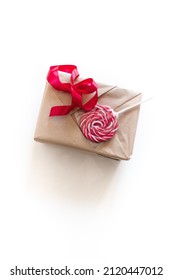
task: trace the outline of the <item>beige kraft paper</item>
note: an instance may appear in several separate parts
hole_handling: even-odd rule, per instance
[[[69,105],[71,100],[70,94],[65,92],[56,90],[47,82],[41,106],[34,137],[35,140],[41,142],[45,142],[63,145],[73,147],[94,153],[114,159],[127,160],[131,157],[133,149],[137,125],[140,107],[138,106],[124,113],[119,115],[119,127],[117,132],[113,137],[113,138],[105,142],[97,143],[92,142],[84,137],[84,136],[80,129],[79,124],[80,117],[84,112],[81,110],[75,110],[70,114],[65,116],[49,117],[51,107],[59,105]],[[135,104],[141,101],[142,94],[137,92],[120,88],[97,83],[98,87],[98,93],[99,97],[98,104],[107,105],[117,112],[125,108]],[[61,72],[61,79],[69,83],[69,75]],[[82,78],[78,78],[77,82],[83,79]]]

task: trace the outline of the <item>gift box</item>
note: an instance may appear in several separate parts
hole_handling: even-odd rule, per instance
[[[126,160],[130,159],[133,149],[141,101],[142,95],[138,92],[117,87],[97,82],[97,92],[98,96],[96,96],[96,92],[88,94],[84,94],[84,100],[81,99],[84,104],[89,104],[91,99],[96,106],[96,104],[109,106],[116,114],[126,108],[131,108],[128,110],[124,110],[124,112],[118,116],[118,129],[111,139],[101,142],[94,142],[86,138],[81,129],[80,124],[81,117],[85,114],[85,109],[76,107],[73,101],[73,89],[76,85],[85,80],[78,75],[78,73],[74,76],[72,71],[64,71],[66,70],[61,71],[61,67],[55,66],[54,68],[50,68],[45,89],[36,127],[34,139],[36,141],[68,146],[101,155],[113,159]],[[51,117],[52,108],[55,112],[57,108],[64,108],[69,110],[69,112],[61,113]],[[56,86],[57,77],[63,88]],[[65,87],[68,85],[72,85],[74,82],[74,87],[72,87],[72,97],[70,91],[70,87]],[[55,77],[52,78],[52,69]],[[86,109],[90,112],[90,107]],[[139,106],[132,106],[137,104]],[[53,82],[50,82],[51,78]]]

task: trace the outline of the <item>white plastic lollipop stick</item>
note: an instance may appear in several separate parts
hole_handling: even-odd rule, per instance
[[[138,106],[138,105],[142,105],[141,104],[150,100],[154,98],[152,96],[151,98],[141,101],[131,106],[127,107],[123,109],[118,112],[116,112],[117,117],[121,114],[125,113],[125,112],[130,110]]]

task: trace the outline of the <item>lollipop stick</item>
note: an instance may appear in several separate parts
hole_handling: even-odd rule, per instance
[[[140,105],[141,104],[150,100],[154,98],[152,96],[151,98],[141,101],[131,106],[127,107],[123,109],[118,112],[115,113],[117,113],[117,117],[118,116],[123,113],[125,113],[125,112],[130,110]]]

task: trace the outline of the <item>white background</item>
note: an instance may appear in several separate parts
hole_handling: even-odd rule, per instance
[[[101,1],[54,0],[40,1],[1,1],[0,6],[0,95],[1,105],[0,112],[1,128],[0,144],[1,152],[0,222],[1,229],[0,250],[1,258],[0,271],[1,279],[19,279],[10,275],[10,269],[16,265],[21,268],[29,267],[42,268],[56,267],[87,268],[101,269],[105,266],[164,266],[164,277],[150,276],[101,276],[101,272],[92,277],[82,277],[64,276],[62,279],[122,279],[172,279],[173,229],[172,230],[173,198],[172,161],[173,154],[172,143],[172,91],[173,54],[172,29],[173,23],[171,1]],[[92,77],[98,81],[144,92],[143,98],[154,97],[154,99],[142,105],[139,120],[133,156],[129,162],[119,162],[68,148],[33,142],[33,136],[48,70],[51,64],[76,64],[82,77]],[[20,279],[61,279],[57,277],[25,277]]]

